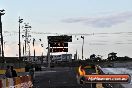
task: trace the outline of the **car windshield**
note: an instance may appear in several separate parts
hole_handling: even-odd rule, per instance
[[[86,75],[92,74],[97,72],[96,71],[95,68],[84,68]]]

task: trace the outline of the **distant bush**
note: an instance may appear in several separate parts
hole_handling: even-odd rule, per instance
[[[112,65],[107,65],[108,67],[112,67]]]

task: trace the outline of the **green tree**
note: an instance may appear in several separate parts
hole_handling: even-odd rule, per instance
[[[113,52],[112,52],[108,54],[108,58],[106,58],[110,61],[114,61],[118,60],[117,55],[117,53]]]

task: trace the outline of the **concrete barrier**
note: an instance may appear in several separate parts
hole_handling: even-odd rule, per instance
[[[31,76],[27,75],[28,76],[23,76],[11,78],[0,79],[0,88],[32,88],[33,86],[33,84],[31,80]]]
[[[0,88],[6,88],[6,79],[2,79],[2,87]]]

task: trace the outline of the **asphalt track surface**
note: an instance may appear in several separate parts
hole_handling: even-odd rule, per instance
[[[77,83],[76,74],[75,69],[71,68],[65,68],[61,67],[63,68],[55,68],[49,71],[44,71],[36,73],[34,85],[35,88],[95,88],[94,85],[89,84],[85,85],[81,85]]]

